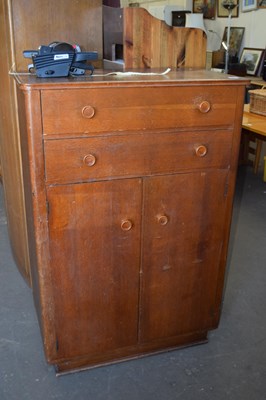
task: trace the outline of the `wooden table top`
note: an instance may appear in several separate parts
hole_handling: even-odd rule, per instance
[[[253,85],[259,86],[261,87],[265,86],[266,88],[266,81],[260,78],[256,77],[253,77],[255,78],[252,78],[250,83]]]
[[[266,137],[266,117],[258,114],[252,113],[249,112],[249,104],[244,105],[244,110],[242,124],[242,128]]]

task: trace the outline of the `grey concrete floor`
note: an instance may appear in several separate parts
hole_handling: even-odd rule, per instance
[[[261,173],[255,177],[249,168],[241,167],[238,175],[229,253],[227,281],[222,316],[219,328],[209,334],[209,343],[158,355],[59,377],[55,376],[54,368],[46,364],[43,353],[40,334],[30,290],[16,269],[10,249],[3,203],[3,187],[0,188],[0,400],[47,400],[51,399],[78,400],[175,400],[266,400],[266,185],[262,180]]]

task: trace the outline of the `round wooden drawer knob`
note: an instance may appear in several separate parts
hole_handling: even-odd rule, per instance
[[[85,118],[89,118],[87,119],[93,118],[93,117],[95,114],[95,109],[91,106],[87,106],[83,107],[82,112],[82,116]]]
[[[202,113],[207,113],[209,112],[211,108],[211,104],[207,101],[202,101],[198,106],[199,111]]]
[[[158,223],[161,225],[165,225],[169,222],[169,218],[165,215],[158,215],[157,218]]]
[[[124,231],[128,231],[132,229],[133,225],[132,221],[128,220],[123,220],[121,223],[121,229]]]
[[[198,157],[202,157],[206,156],[206,155],[208,151],[207,147],[204,145],[200,145],[195,148],[195,152]]]
[[[86,155],[83,159],[83,162],[85,165],[90,167],[95,165],[96,161],[96,157],[92,154],[90,154]]]

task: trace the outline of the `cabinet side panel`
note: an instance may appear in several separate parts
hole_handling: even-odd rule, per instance
[[[42,140],[42,130],[40,100],[40,94],[38,90],[34,91],[24,91],[18,90],[19,108],[19,116],[21,136],[21,143],[24,183],[28,238],[29,242],[33,295],[44,343],[44,348],[48,362],[51,358],[51,354],[55,351],[55,341],[53,317],[53,301],[52,299],[49,254],[47,223],[47,210],[46,193],[44,183],[44,162]]]
[[[19,130],[17,118],[16,88],[14,78],[8,75],[13,63],[12,44],[12,26],[9,25],[9,16],[8,1],[1,0],[0,5],[0,35],[1,39],[0,54],[0,85],[1,89],[0,100],[0,148],[1,170],[4,189],[6,208],[9,234],[13,253],[17,266],[21,273],[26,279],[30,284],[30,272],[26,224],[25,211],[24,192],[22,172],[20,142]]]
[[[223,250],[221,255],[219,272],[220,276],[217,282],[215,316],[213,324],[213,328],[217,327],[220,320],[222,299],[224,292],[225,286],[224,282],[228,271],[225,270],[228,254],[228,247],[230,235],[230,231],[233,207],[233,203],[235,190],[235,185],[237,174],[239,156],[239,152],[242,128],[242,124],[244,101],[246,88],[243,86],[239,86],[237,91],[238,95],[236,99],[236,109],[233,136],[230,159],[230,167],[227,185],[227,199],[224,230],[224,241]]]

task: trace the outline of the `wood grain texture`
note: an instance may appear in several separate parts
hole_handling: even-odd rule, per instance
[[[225,76],[201,70],[175,69],[180,66],[195,67],[205,66],[206,39],[200,31],[185,28],[176,30],[152,18],[144,11],[126,10],[125,43],[129,68],[173,67],[173,71],[165,76],[139,76],[129,77],[105,76],[101,72],[90,77],[43,80],[30,76],[16,75],[17,89],[12,79],[6,79],[13,62],[17,70],[26,69],[27,61],[22,58],[22,50],[57,40],[77,42],[90,51],[102,45],[101,20],[101,2],[80,0],[73,2],[60,0],[56,3],[35,1],[1,0],[0,17],[3,45],[1,49],[0,77],[4,76],[1,103],[1,157],[6,199],[12,199],[8,214],[12,243],[18,254],[22,272],[32,279],[33,296],[40,324],[47,361],[58,366],[60,372],[132,358],[145,354],[206,341],[207,330],[215,327],[219,322],[240,137],[245,80],[230,80]],[[30,256],[31,275],[24,258]]]
[[[44,91],[42,98],[44,133],[47,137],[59,134],[68,134],[72,136],[76,134],[90,135],[104,132],[152,129],[156,128],[165,129],[176,129],[184,126],[193,128],[195,124],[199,127],[210,126],[214,127],[223,125],[228,127],[233,124],[235,112],[235,104],[237,92],[237,88],[222,88],[214,84],[210,87],[206,88],[203,94],[201,87],[183,88],[182,93],[174,87],[154,87],[128,88],[126,99],[123,90],[104,88],[104,92],[98,89],[82,90],[72,90],[72,97],[60,90]],[[92,107],[94,111],[93,117],[88,119],[83,116],[83,109],[88,106]],[[200,107],[206,100],[210,105],[209,112],[201,112]],[[69,120],[70,113],[72,118]]]
[[[0,0],[0,34],[3,44],[0,48],[0,83],[1,87],[0,104],[0,147],[1,173],[3,182],[9,233],[13,254],[19,270],[30,285],[30,267],[27,236],[25,210],[23,180],[23,175],[21,162],[20,138],[17,117],[16,86],[13,78],[8,75],[10,68],[14,61],[12,49],[12,44],[13,38],[11,28],[9,24],[9,10],[7,1]]]
[[[51,266],[53,273],[54,304],[56,313],[55,326],[58,345],[57,358],[64,358],[109,352],[118,348],[135,345],[138,339],[139,257],[140,228],[141,216],[140,212],[141,204],[142,183],[140,179],[132,180],[101,182],[96,182],[89,185],[77,185],[52,187],[48,189],[48,199],[50,207],[49,227]],[[122,230],[121,223],[125,220],[132,220],[132,228],[128,230]]]
[[[100,61],[102,58],[102,29],[101,25],[102,17],[102,2],[99,0],[78,0],[74,1],[68,0],[59,0],[54,3],[50,1],[34,0],[12,0],[12,11],[14,35],[15,55],[15,65],[17,71],[26,70],[30,60],[23,58],[23,51],[29,49],[37,50],[40,45],[47,45],[52,42],[59,41],[71,43],[80,45],[84,51],[98,51]],[[100,66],[101,62],[97,64]]]
[[[31,60],[23,58],[23,50],[30,49],[36,49],[42,44],[48,44],[53,41],[68,41],[72,43],[78,43],[86,50],[98,50],[100,60],[102,56],[102,34],[101,23],[95,25],[95,21],[101,21],[102,13],[101,1],[97,0],[88,1],[80,0],[74,2],[69,0],[59,1],[55,4],[49,1],[23,0],[0,0],[0,31],[3,44],[0,49],[0,82],[1,86],[0,107],[0,149],[1,177],[3,182],[7,211],[8,227],[14,256],[19,269],[29,284],[30,282],[30,266],[26,220],[25,200],[21,154],[21,138],[19,132],[15,82],[9,74],[10,70],[25,71]],[[101,61],[95,64],[101,67]]]
[[[48,360],[55,351],[54,347],[55,335],[53,324],[54,317],[53,296],[51,285],[51,274],[49,258],[49,250],[47,214],[47,204],[45,188],[43,183],[44,173],[44,159],[41,155],[43,151],[42,146],[42,134],[40,94],[38,91],[26,91],[25,93],[18,91],[18,103],[21,145],[21,150],[23,173],[23,179],[25,199],[25,215],[27,224],[27,228],[30,263],[30,267],[33,297],[41,330],[42,336],[45,340],[44,349]],[[36,157],[37,152],[41,157]]]
[[[103,6],[103,58],[114,61],[116,58],[116,45],[123,45],[123,22],[124,8],[119,8],[109,7]],[[121,54],[121,59],[124,56]]]
[[[221,151],[222,145],[229,149],[232,139],[232,131],[225,130],[216,132],[203,131],[199,134],[195,132],[187,132],[185,136],[177,132],[157,134],[151,133],[143,133],[125,136],[117,135],[77,139],[53,140],[46,140],[44,145],[46,164],[46,183],[51,184],[62,184],[123,177],[135,177],[150,174],[154,175],[206,168],[228,168],[230,161],[229,154]],[[95,162],[90,166],[85,163],[84,158],[89,155],[95,156]],[[201,145],[205,146],[206,154],[202,156],[197,155],[196,149]]]
[[[144,231],[143,236],[146,241],[144,248],[142,277],[140,339],[144,343],[160,338],[171,337],[212,328],[216,294],[216,284],[219,271],[219,262],[223,241],[223,230],[226,205],[225,188],[227,176],[227,169],[213,170],[203,172],[173,175],[168,177],[153,177],[144,181]],[[161,223],[155,216],[167,216],[167,223]]]
[[[167,25],[165,22],[153,17],[148,11],[142,8],[129,8],[124,8],[124,58],[125,68],[140,68],[173,67],[171,68],[185,67],[204,68],[206,61],[206,46],[207,38],[205,33],[201,30],[192,28],[174,27]]]
[[[73,83],[71,79],[48,82],[19,77],[19,104],[25,174],[26,197],[32,261],[34,259],[33,290],[43,336],[47,361],[57,366],[59,373],[105,364],[206,341],[207,331],[217,326],[220,316],[233,197],[241,129],[241,118],[246,80],[230,81],[201,70],[195,78],[183,79],[175,72],[166,77],[134,77],[122,82],[119,77],[95,78]],[[89,92],[97,102],[96,112],[84,119],[89,123],[107,109],[115,110],[121,99],[126,98],[125,111],[113,117],[112,130],[107,129],[106,118],[100,118],[91,130],[80,126],[81,111]],[[230,117],[226,127],[218,115],[209,119],[208,114],[228,98],[231,91],[232,99],[228,108]],[[187,120],[178,121],[174,116],[178,111],[178,106],[169,118],[174,103],[183,105],[179,110],[197,110],[191,127]],[[212,94],[214,101],[210,110],[206,99],[201,113],[194,105],[199,93]],[[52,104],[66,104],[68,118],[58,122],[59,108],[53,113],[49,105],[49,97]],[[161,126],[162,110],[170,113]],[[136,127],[133,112],[138,106],[137,123]],[[186,107],[179,101],[184,93]],[[141,117],[143,107],[147,118]]]
[[[262,136],[266,137],[266,117],[252,112],[250,112],[250,106],[245,104],[244,111],[242,125],[245,130],[256,133]]]

